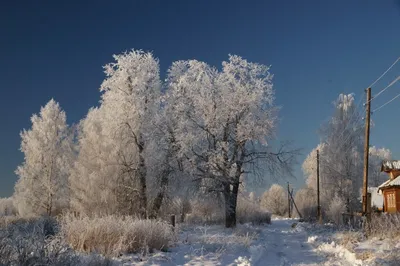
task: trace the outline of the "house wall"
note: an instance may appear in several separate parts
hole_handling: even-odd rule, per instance
[[[383,191],[384,197],[384,211],[388,213],[393,213],[400,212],[400,189],[398,188],[388,188],[390,189],[386,189]]]
[[[398,187],[396,190],[396,206],[397,212],[400,212],[400,190]]]

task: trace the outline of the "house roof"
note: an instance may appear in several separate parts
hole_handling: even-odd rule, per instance
[[[386,188],[394,186],[400,186],[400,176],[397,177],[392,180],[388,180],[382,184],[378,187],[378,191],[384,188]]]
[[[382,162],[381,168],[381,172],[389,172],[393,170],[400,170],[400,160],[386,160]]]

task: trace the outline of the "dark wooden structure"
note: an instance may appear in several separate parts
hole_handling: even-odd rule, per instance
[[[378,190],[382,191],[384,200],[384,212],[393,213],[400,212],[400,160],[394,161],[382,161],[381,171],[386,172],[389,176],[389,180],[388,180],[379,186]]]

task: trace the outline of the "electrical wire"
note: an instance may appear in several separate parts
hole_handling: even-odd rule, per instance
[[[393,80],[390,84],[376,94],[368,101],[365,103],[364,104],[364,105],[370,102],[375,99],[381,94],[393,85],[398,81],[400,80],[400,76],[397,77],[397,78]]]
[[[396,98],[400,97],[400,94],[397,95],[393,98],[385,103],[379,107],[375,109],[372,111],[373,113],[379,110],[396,99]]]
[[[369,88],[373,87],[376,83],[386,75],[393,67],[394,66],[400,61],[400,57],[398,58],[397,58],[393,64],[377,79],[374,82],[368,86]]]

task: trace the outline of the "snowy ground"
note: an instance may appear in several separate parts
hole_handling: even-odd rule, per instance
[[[259,226],[241,225],[235,230],[226,229],[221,226],[206,226],[181,228],[178,244],[167,252],[157,252],[147,256],[141,255],[123,256],[115,260],[120,264],[125,265],[244,265],[272,265],[276,266],[283,265],[384,265],[397,265],[395,264],[385,264],[385,260],[375,260],[374,256],[363,256],[368,248],[368,255],[390,247],[386,244],[382,244],[362,242],[355,244],[350,248],[336,243],[340,242],[340,234],[328,226],[319,227],[301,223],[291,219],[277,219],[272,221],[272,225]]]

